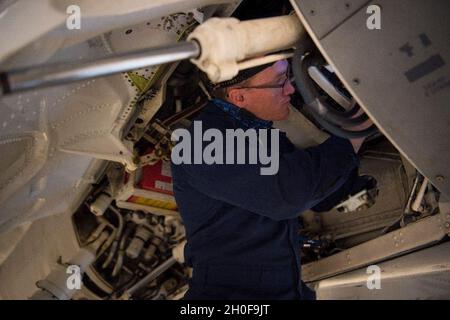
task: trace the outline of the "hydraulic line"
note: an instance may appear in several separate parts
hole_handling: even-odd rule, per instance
[[[308,68],[311,61],[309,57],[302,57],[307,52],[311,45],[310,41],[304,37],[296,47],[293,60],[293,70],[296,84],[305,102],[305,107],[314,117],[318,123],[331,133],[338,136],[349,139],[366,137],[376,132],[377,128],[373,125],[366,129],[359,131],[353,131],[341,128],[340,126],[346,127],[350,127],[362,124],[367,120],[367,116],[359,116],[355,118],[351,118],[347,115],[355,112],[355,107],[345,113],[341,113],[330,106],[323,99],[319,99],[317,90],[309,79]]]

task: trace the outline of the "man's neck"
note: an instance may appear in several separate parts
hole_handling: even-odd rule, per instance
[[[238,120],[249,128],[262,128],[260,129],[267,128],[265,129],[271,128],[273,123],[270,121],[264,120],[257,117],[252,113],[231,103],[231,102],[224,100],[215,98],[211,101],[223,111]]]

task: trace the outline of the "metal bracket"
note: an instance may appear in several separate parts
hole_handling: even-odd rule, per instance
[[[398,255],[431,245],[440,241],[450,232],[450,229],[442,225],[442,217],[438,215],[434,215],[410,224],[403,228],[394,231],[356,246],[320,260],[306,264],[302,266],[302,279],[306,282],[310,282],[324,279],[375,263],[380,262]]]
[[[365,189],[350,197],[336,206],[335,209],[341,212],[348,213],[346,212],[360,211],[366,209],[370,207],[375,203],[375,199],[377,194],[377,188],[369,190]]]
[[[151,124],[152,129],[147,135],[147,133],[143,136],[146,140],[155,145],[154,150],[150,153],[140,157],[139,167],[151,164],[150,165],[154,164],[161,159],[168,161],[170,159],[171,139],[171,135],[172,131],[160,121],[157,120]]]

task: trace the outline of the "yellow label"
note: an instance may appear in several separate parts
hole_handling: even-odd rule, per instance
[[[171,201],[163,201],[154,199],[150,199],[141,197],[134,196],[128,201],[130,202],[143,205],[161,208],[169,210],[176,210],[177,206],[175,202]]]

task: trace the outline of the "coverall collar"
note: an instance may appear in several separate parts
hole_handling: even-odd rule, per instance
[[[270,129],[274,123],[271,121],[263,120],[258,118],[251,113],[243,109],[238,107],[233,104],[223,100],[215,98],[211,101],[218,107],[226,113],[230,115],[241,123],[248,128],[259,129]]]

